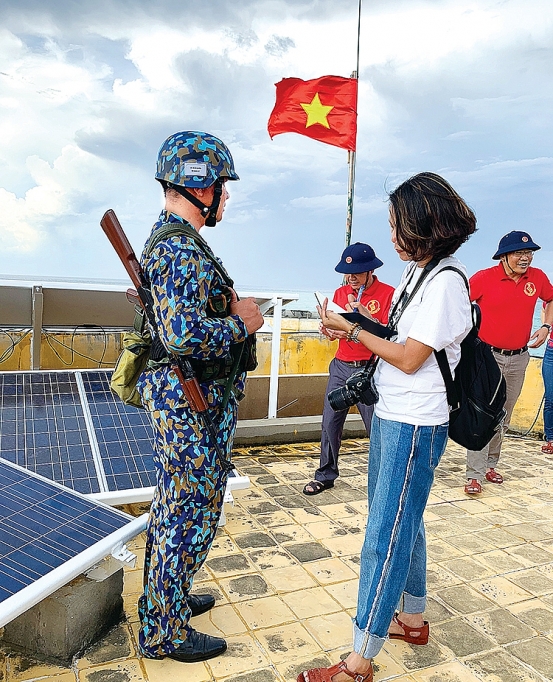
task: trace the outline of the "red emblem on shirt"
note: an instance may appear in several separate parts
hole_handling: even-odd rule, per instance
[[[524,293],[528,296],[534,296],[536,293],[536,286],[531,282],[527,282],[525,285],[524,289]]]
[[[379,312],[381,308],[379,300],[373,299],[368,302],[366,306],[372,316]]]

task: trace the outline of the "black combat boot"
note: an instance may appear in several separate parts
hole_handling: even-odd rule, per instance
[[[215,598],[208,594],[203,594],[199,595],[188,595],[188,605],[191,610],[191,616],[194,617],[202,614],[210,610],[215,604]]]

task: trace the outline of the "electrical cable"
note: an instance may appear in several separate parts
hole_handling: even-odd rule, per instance
[[[14,339],[12,334],[22,333],[24,330],[17,330],[11,329],[11,333],[5,329],[0,329],[0,335],[5,335],[9,339],[9,343],[8,347],[4,350],[0,356],[0,364],[10,359],[14,352],[17,345],[18,345],[30,334],[30,330],[26,330],[18,340]]]
[[[43,329],[42,331],[50,348],[54,354],[64,366],[72,366],[75,360],[75,356],[77,356],[90,361],[96,363],[99,369],[102,365],[110,366],[114,363],[108,362],[104,362],[104,358],[107,350],[108,342],[108,338],[106,330],[101,325],[95,325],[86,324],[82,325],[77,325],[73,330],[71,334],[71,345],[67,345],[58,339],[52,334]],[[74,348],[75,335],[80,328],[87,329],[100,329],[103,334],[103,349],[100,359],[94,358],[81,353]],[[70,362],[64,360],[53,344],[54,342],[60,346],[70,351]]]

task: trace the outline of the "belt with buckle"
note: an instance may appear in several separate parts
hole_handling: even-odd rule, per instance
[[[358,367],[362,367],[367,365],[369,361],[369,360],[349,361],[345,361],[341,360],[339,361],[349,366]]]
[[[512,356],[521,354],[527,351],[529,347],[525,346],[518,349],[512,350],[497,348],[492,346],[491,348],[493,352],[506,356]]]

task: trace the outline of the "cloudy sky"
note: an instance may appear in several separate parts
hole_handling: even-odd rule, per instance
[[[232,150],[241,181],[230,185],[232,195],[222,224],[203,232],[242,289],[330,290],[341,281],[333,269],[344,246],[347,180],[347,152],[292,133],[269,139],[265,126],[274,102],[275,83],[284,77],[313,78],[328,74],[350,76],[356,60],[357,0],[132,0],[3,0],[0,6],[0,274],[121,279],[126,277],[98,224],[105,209],[115,209],[135,248],[139,251],[162,204],[161,190],[153,177],[160,142],[176,130],[205,129],[223,138]],[[551,184],[553,177],[553,3],[549,0],[364,0],[361,36],[358,145],[353,240],[370,242],[385,262],[380,278],[395,284],[402,268],[389,243],[386,192],[413,173],[429,169],[445,176],[477,212],[479,231],[459,252],[470,273],[488,266],[500,236],[513,229],[527,229],[543,247],[534,263],[553,275],[553,250]]]

